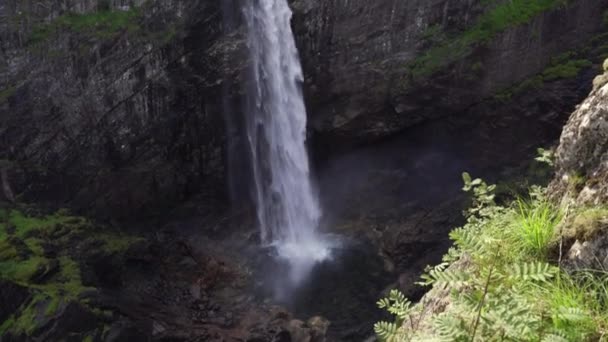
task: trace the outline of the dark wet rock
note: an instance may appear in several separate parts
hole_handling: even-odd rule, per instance
[[[125,258],[129,261],[135,261],[145,263],[150,263],[154,258],[154,248],[151,243],[145,240],[138,240],[130,245],[127,250],[125,254]]]
[[[105,335],[103,341],[106,342],[146,342],[151,341],[151,337],[147,334],[143,332],[137,327],[133,325],[128,323],[121,322],[111,326],[109,330]]]
[[[48,279],[57,273],[60,269],[60,265],[58,259],[51,259],[47,262],[40,265],[32,276],[31,275],[30,281],[36,284],[40,284],[45,282]]]
[[[118,31],[107,40],[66,29],[56,30],[32,47],[26,38],[31,35],[37,23],[48,22],[69,12],[90,13],[95,10],[97,1],[76,1],[65,5],[45,0],[32,10],[25,2],[8,1],[1,4],[0,34],[2,45],[0,81],[14,90],[10,96],[1,100],[0,151],[16,162],[17,167],[13,171],[16,190],[38,198],[63,201],[77,208],[92,209],[100,215],[129,217],[137,213],[149,213],[152,208],[164,209],[171,203],[188,197],[192,189],[208,189],[208,194],[222,190],[223,154],[222,148],[223,120],[219,114],[222,104],[218,96],[221,88],[217,74],[220,56],[211,56],[221,30],[220,1],[152,1],[132,23],[142,29],[136,32]],[[30,24],[7,25],[25,12],[31,20]],[[145,34],[152,33],[170,38],[166,42]],[[111,1],[112,11],[123,11],[121,5]],[[134,1],[131,5],[142,5],[142,1]]]
[[[22,306],[30,297],[30,291],[25,287],[16,284],[12,282],[0,279],[0,322],[3,322],[16,312],[18,308]]]
[[[342,144],[351,145],[384,137],[399,132],[405,128],[432,119],[459,116],[485,99],[540,72],[547,67],[553,57],[571,49],[576,50],[604,29],[601,15],[608,7],[602,0],[585,0],[542,13],[521,25],[514,25],[491,37],[488,42],[476,44],[469,50],[460,51],[454,46],[448,54],[432,56],[440,66],[420,77],[410,71],[425,53],[465,34],[488,9],[488,5],[480,1],[417,0],[404,2],[355,0],[346,2],[328,2],[304,0],[292,0],[293,5],[296,10],[294,21],[295,32],[305,68],[307,96],[314,130],[326,144],[325,148],[335,148]],[[578,21],[582,17],[590,19],[584,23]],[[586,75],[589,82],[594,75]]]
[[[58,254],[59,250],[58,249],[59,247],[55,244],[47,242],[44,242],[40,245],[43,249],[43,253],[46,258],[56,258]]]
[[[75,302],[71,302],[61,309],[62,310],[51,318],[40,315],[37,321],[38,326],[33,335],[45,341],[59,340],[68,336],[75,334],[83,334],[95,330],[100,323],[99,318],[94,314],[80,304]]]
[[[226,165],[235,161],[234,170],[245,170],[246,157],[228,155],[227,134],[239,145],[240,101],[246,59],[238,9],[223,13],[229,1],[152,0],[141,8],[141,14],[132,22],[140,29],[119,31],[105,39],[62,28],[34,45],[29,38],[38,22],[47,22],[69,11],[85,14],[96,10],[97,1],[75,1],[64,5],[46,0],[32,10],[24,3],[12,0],[2,5],[4,15],[0,22],[2,49],[0,83],[9,86],[0,103],[0,151],[16,162],[10,171],[17,192],[23,192],[31,198],[60,202],[107,217],[120,218],[159,213],[200,193],[223,208],[226,203]],[[577,49],[602,30],[602,14],[608,5],[602,0],[583,0],[538,15],[527,23],[499,32],[491,41],[473,46],[463,57],[447,61],[441,68],[423,79],[408,80],[409,65],[433,46],[427,34],[434,28],[447,39],[464,34],[489,7],[481,1],[420,0],[396,3],[388,0],[335,2],[292,0],[293,24],[306,73],[305,87],[317,155],[395,135],[406,128],[440,118],[444,121],[463,117],[473,110],[484,122],[494,122],[495,103],[484,100],[545,70],[553,57],[572,49]],[[541,92],[557,99],[570,97],[570,85]],[[538,111],[519,111],[516,105],[504,113],[517,113],[520,120]],[[233,16],[236,28],[225,32],[223,17]],[[111,0],[109,7],[114,11],[126,10]],[[20,13],[26,12],[31,20],[22,23]],[[594,75],[580,74],[587,82]],[[20,25],[7,24],[16,20]]]
[[[85,286],[95,286],[105,288],[116,288],[122,285],[124,268],[123,263],[124,262],[121,256],[116,254],[107,254],[102,251],[89,255],[86,258],[80,265],[82,276],[82,281]]]

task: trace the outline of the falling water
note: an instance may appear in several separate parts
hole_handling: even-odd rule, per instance
[[[288,262],[291,268],[290,279],[293,284],[299,283],[310,271],[314,264],[329,257],[329,248],[317,231],[321,214],[319,204],[311,183],[308,157],[305,144],[307,115],[300,84],[303,80],[303,73],[290,24],[292,13],[286,0],[250,0],[243,6],[248,32],[248,46],[250,51],[252,84],[248,94],[247,130],[252,158],[258,219],[263,243],[275,247],[280,257]]]

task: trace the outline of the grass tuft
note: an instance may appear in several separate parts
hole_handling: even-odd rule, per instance
[[[542,201],[538,203],[527,203],[520,199],[517,201],[518,209],[515,221],[515,231],[518,236],[523,248],[528,250],[537,256],[543,258],[546,256],[550,243],[554,237],[556,228],[562,216],[558,209],[547,201]]]

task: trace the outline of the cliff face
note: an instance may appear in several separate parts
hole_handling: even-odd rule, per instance
[[[0,3],[0,158],[11,160],[10,180],[17,192],[93,210],[98,214],[118,216],[147,213],[202,192],[215,199],[225,198],[226,164],[238,165],[232,169],[245,169],[238,123],[243,118],[239,104],[245,61],[238,9],[239,1],[114,1],[39,1],[11,0]],[[524,115],[534,116],[547,103],[563,102],[565,106],[579,101],[592,74],[584,71],[591,63],[586,60],[598,54],[598,43],[588,41],[602,30],[602,13],[608,5],[602,0],[580,0],[564,6],[550,0],[531,7],[521,1],[498,1],[492,4],[480,1],[327,1],[293,0],[294,26],[306,74],[305,89],[315,143],[314,154],[322,154],[393,135],[413,125],[439,118],[451,118],[439,121],[465,128],[471,121],[494,122],[488,115],[505,116],[513,123]],[[510,99],[533,90],[545,102],[514,101]],[[556,60],[552,57],[582,46],[588,47],[584,52]],[[233,17],[234,27],[225,28],[225,17]],[[555,110],[554,118],[570,110]]]
[[[3,89],[0,96],[0,150],[4,157],[17,162],[12,181],[18,183],[18,190],[37,195],[50,195],[54,201],[66,201],[79,207],[92,208],[103,214],[126,215],[178,201],[206,186],[219,195],[223,192],[223,124],[220,80],[229,76],[229,71],[222,69],[221,55],[216,44],[221,33],[221,9],[218,2],[164,1],[11,1],[0,3],[0,37],[2,45],[0,79]],[[222,47],[222,54],[230,47]]]
[[[597,77],[594,83],[594,89],[586,100],[577,107],[564,128],[557,151],[557,176],[551,187],[554,195],[574,198],[577,205],[601,205],[608,200],[608,84],[608,65],[606,62],[604,74]]]
[[[547,68],[554,57],[569,50],[581,47],[605,25],[601,15],[608,7],[605,2],[597,0],[572,1],[565,5],[557,1],[532,2],[520,1],[496,1],[491,3],[476,1],[404,1],[382,0],[371,2],[362,0],[322,2],[301,0],[293,3],[299,11],[295,25],[307,73],[308,96],[315,130],[335,141],[350,144],[386,136],[410,126],[430,119],[464,114],[470,108]]]
[[[608,238],[606,220],[608,213],[606,206],[608,197],[608,59],[604,63],[604,73],[595,78],[593,90],[585,101],[577,107],[564,128],[556,154],[556,176],[550,187],[551,195],[569,209],[567,214],[571,217],[565,226],[564,239],[568,248],[568,266],[585,269],[589,268],[604,269],[608,266]]]

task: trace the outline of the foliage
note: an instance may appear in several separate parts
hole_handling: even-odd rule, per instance
[[[568,273],[550,263],[549,250],[557,225],[563,218],[559,210],[545,199],[543,188],[533,187],[527,200],[520,199],[511,204],[502,206],[496,204],[494,195],[495,187],[463,173],[464,190],[473,194],[472,206],[466,213],[468,223],[449,234],[455,245],[444,258],[444,262],[436,267],[429,267],[420,284],[451,292],[449,304],[443,309],[431,311],[427,328],[421,328],[420,322],[427,313],[429,302],[424,300],[413,307],[398,293],[391,292],[388,298],[380,301],[382,308],[392,308],[392,303],[408,303],[388,311],[395,316],[395,322],[384,322],[376,326],[376,332],[383,341],[577,341],[596,340],[606,332],[608,317],[608,274],[602,272],[584,271]]]
[[[59,16],[49,23],[38,25],[33,31],[29,38],[29,43],[32,44],[47,40],[54,32],[65,30],[90,35],[94,37],[106,39],[111,37],[122,31],[135,31],[139,28],[137,24],[137,19],[140,12],[136,9],[132,9],[127,11],[103,9],[95,12],[82,14],[78,13],[69,13]]]
[[[554,236],[556,226],[561,220],[561,215],[559,210],[545,199],[541,199],[530,203],[520,200],[517,201],[518,207],[516,219],[516,231],[520,238],[523,248],[542,258],[546,255],[549,244]]]
[[[546,69],[545,69],[540,73],[502,91],[495,95],[495,99],[499,101],[509,101],[513,96],[518,95],[530,89],[539,88],[545,83],[561,79],[567,79],[576,77],[583,70],[594,65],[591,61],[584,59],[576,59],[575,55],[571,53],[566,53],[554,58]]]
[[[409,316],[412,308],[411,303],[402,293],[397,290],[391,290],[388,297],[379,300],[377,304],[380,309],[384,309],[396,317],[395,322],[390,322],[382,321],[375,324],[374,330],[380,339],[387,342],[397,342],[402,337],[399,328]]]
[[[457,36],[444,39],[445,43],[437,45],[429,49],[421,56],[408,65],[410,76],[415,79],[428,76],[445,66],[469,54],[475,45],[487,43],[499,33],[509,28],[527,23],[539,14],[565,4],[565,0],[509,0],[490,6],[488,11],[480,16],[474,25]],[[435,33],[436,27],[431,27],[431,33]],[[425,38],[429,34],[428,30],[424,32]]]
[[[555,152],[551,150],[547,150],[542,148],[538,148],[537,151],[538,156],[534,159],[539,162],[544,163],[550,166],[554,166]]]
[[[32,299],[5,321],[0,323],[0,335],[6,331],[28,335],[36,328],[37,317],[52,317],[71,301],[79,301],[81,294],[93,289],[83,285],[80,267],[77,261],[78,257],[75,251],[85,248],[95,248],[94,251],[112,254],[124,252],[135,240],[131,237],[104,229],[100,229],[85,218],[73,216],[66,210],[61,210],[49,215],[41,215],[31,208],[22,205],[8,213],[10,230],[4,221],[0,221],[0,279],[7,280],[27,287],[33,295]],[[6,217],[6,210],[0,210],[0,217]],[[43,281],[34,277],[46,273]],[[48,247],[55,251],[50,254],[45,252]]]
[[[591,207],[589,208],[580,208],[574,211],[566,221],[562,225],[562,235],[565,239],[572,240],[577,240],[588,241],[601,232],[605,232],[608,228],[608,208],[604,207]]]

